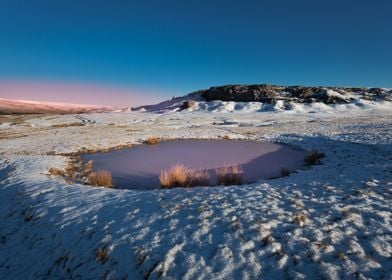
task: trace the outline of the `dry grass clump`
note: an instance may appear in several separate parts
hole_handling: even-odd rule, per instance
[[[188,168],[181,164],[176,164],[167,170],[161,171],[159,179],[160,179],[160,183],[162,187],[166,188],[179,187],[186,187]]]
[[[107,171],[99,171],[93,172],[93,161],[83,162],[80,157],[71,157],[65,169],[65,171],[61,169],[52,167],[48,170],[51,175],[56,175],[61,176],[69,183],[77,183],[88,184],[94,186],[111,187],[113,186],[111,173]]]
[[[92,172],[88,177],[88,184],[94,186],[98,186],[105,187],[109,188],[113,186],[112,180],[112,176],[110,172],[101,170],[100,171]]]
[[[144,142],[145,144],[150,145],[154,145],[159,143],[159,139],[155,137],[150,137],[145,141]]]
[[[54,128],[58,128],[71,127],[80,126],[84,126],[84,124],[83,123],[75,122],[73,123],[69,123],[59,124],[55,124],[50,127]]]
[[[209,175],[207,171],[199,169],[200,170],[189,170],[188,174],[188,181],[189,187],[204,186],[208,186],[209,184]]]
[[[96,260],[102,263],[106,262],[108,258],[108,252],[106,248],[102,248],[101,247],[97,248],[97,249],[95,253],[96,257]]]
[[[82,169],[81,167],[80,175],[81,177],[85,177],[88,178],[93,171],[93,161],[91,160],[86,163],[82,164]]]
[[[65,171],[61,169],[53,167],[48,170],[51,175],[58,176],[63,176],[65,175]]]
[[[65,170],[66,175],[70,178],[75,179],[76,179],[77,175],[77,168],[74,164],[70,162],[67,166]]]
[[[316,150],[312,150],[308,152],[305,158],[305,163],[308,165],[313,165],[320,164],[320,159],[324,157],[325,156],[324,153],[319,152]]]
[[[290,170],[286,168],[281,168],[281,177],[286,177],[290,175]]]
[[[79,175],[79,170],[81,169],[82,161],[80,157],[76,156],[71,156],[73,157],[70,157],[67,165],[65,169],[65,176],[66,176],[71,179],[78,179]]]
[[[83,163],[80,157],[71,157],[71,158],[68,163],[65,170],[65,174],[68,178],[76,180],[82,180],[87,177],[92,173],[93,169],[93,161],[89,161],[85,163]]]
[[[186,187],[205,186],[209,186],[209,176],[207,171],[203,170],[196,170],[190,169],[181,164],[177,164],[166,170],[163,170],[160,174],[160,184],[162,188]]]
[[[243,176],[244,173],[242,167],[239,165],[227,165],[222,167],[216,168],[216,173],[219,185],[226,185],[224,186],[233,185],[240,185],[242,184]]]
[[[303,226],[308,220],[307,215],[306,215],[302,213],[297,213],[294,218],[295,219],[293,219],[296,224],[300,226]]]

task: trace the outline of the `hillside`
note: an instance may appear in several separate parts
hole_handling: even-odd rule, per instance
[[[175,98],[155,105],[143,106],[133,109],[137,111],[142,110],[157,112],[186,110],[193,111],[230,112],[236,111],[251,112],[274,111],[298,111],[302,112],[318,110],[325,111],[336,107],[353,108],[365,108],[371,106],[390,106],[392,99],[392,90],[383,88],[336,87],[316,87],[294,86],[280,86],[264,84],[258,85],[231,85],[219,86],[193,92],[185,96]]]
[[[79,113],[100,112],[111,111],[115,108],[108,106],[89,105],[83,104],[59,103],[55,102],[44,102],[21,100],[16,100],[0,98],[0,114],[66,114]]]

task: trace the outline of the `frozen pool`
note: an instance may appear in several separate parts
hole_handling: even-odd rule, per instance
[[[115,188],[140,189],[150,189],[159,188],[159,175],[162,170],[170,168],[174,164],[180,163],[191,168],[208,170],[211,176],[212,184],[214,184],[214,172],[216,168],[229,164],[238,164],[242,166],[244,173],[244,182],[248,183],[270,178],[280,176],[282,168],[292,171],[299,168],[303,165],[306,152],[286,145],[262,142],[237,140],[202,140],[195,140],[175,140],[163,141],[156,145],[138,145],[131,148],[105,153],[90,154],[82,156],[83,161],[94,160],[94,169],[107,170],[112,173]]]

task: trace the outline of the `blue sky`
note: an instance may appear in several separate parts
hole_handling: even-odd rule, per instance
[[[92,0],[0,0],[0,81],[7,82],[30,81],[44,83],[83,83],[113,87],[146,89],[145,94],[154,95],[165,98],[216,85],[243,83],[265,83],[293,85],[379,86],[392,88],[392,1],[383,0],[331,1],[300,0],[250,1],[212,0],[208,1],[182,0],[153,1]]]

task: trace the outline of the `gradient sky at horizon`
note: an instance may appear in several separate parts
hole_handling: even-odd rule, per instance
[[[70,88],[81,84],[81,93],[83,88],[104,87],[111,93],[110,105],[137,105],[149,100],[161,100],[216,85],[243,83],[264,83],[288,85],[314,85],[392,87],[392,25],[391,21],[392,1],[386,0],[329,1],[299,0],[250,1],[216,0],[207,1],[187,0],[147,1],[105,0],[0,0],[0,83],[11,84],[29,99],[29,94],[22,85],[29,84],[42,86],[48,84],[52,86],[68,84]],[[47,90],[40,98],[38,90],[31,99],[44,99],[55,101],[65,98],[54,90]],[[82,98],[85,103],[99,103],[99,95],[91,91]],[[0,88],[0,97],[11,97],[4,90]],[[77,102],[78,97],[74,96],[69,102]]]

